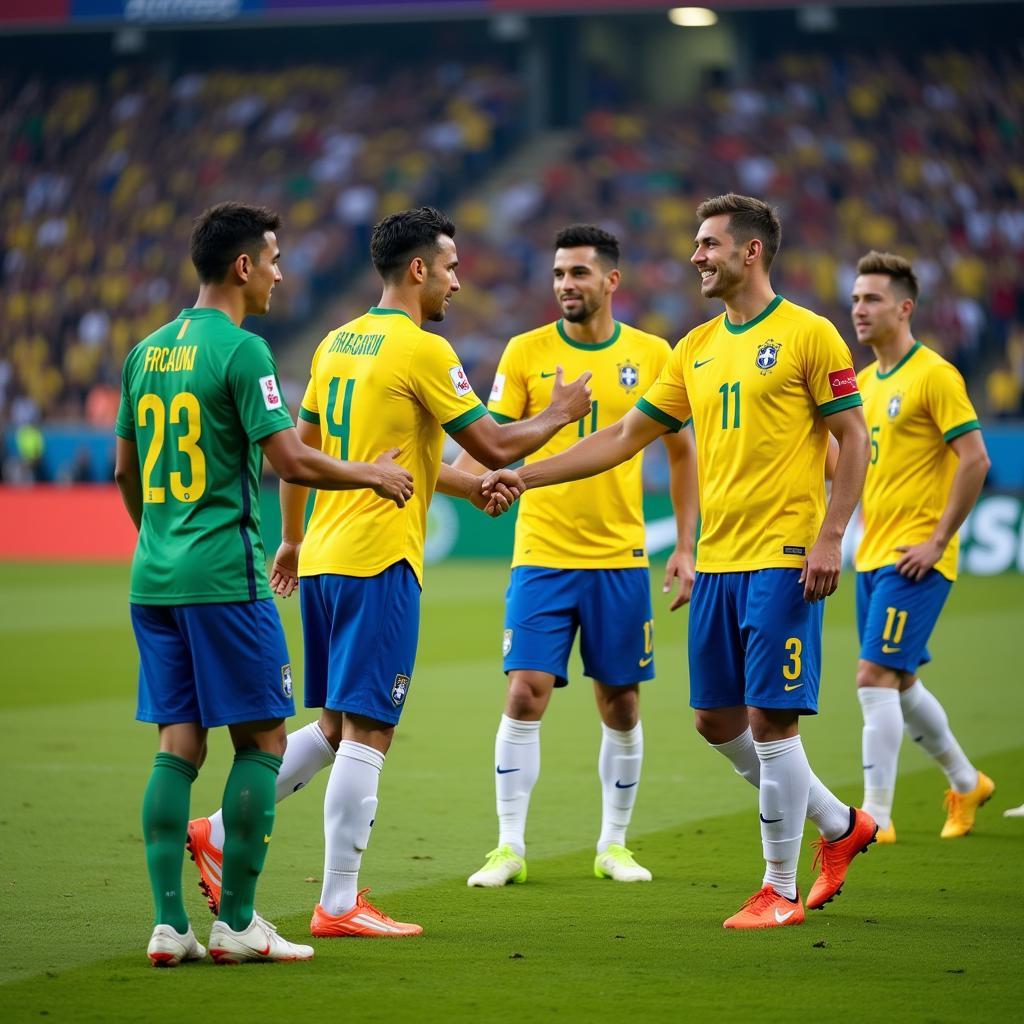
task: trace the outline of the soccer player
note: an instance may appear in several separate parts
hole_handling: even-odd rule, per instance
[[[918,281],[909,261],[897,255],[872,251],[859,260],[852,298],[852,319],[858,342],[871,347],[877,359],[857,377],[870,433],[871,457],[862,499],[864,534],[857,551],[857,622],[861,648],[857,672],[858,697],[863,709],[864,808],[879,824],[878,842],[893,843],[896,837],[891,815],[903,728],[941,766],[949,781],[942,838],[956,838],[971,832],[978,808],[990,798],[995,788],[991,779],[974,767],[951,732],[945,709],[917,676],[918,667],[931,659],[926,644],[957,575],[958,530],[978,498],[990,465],[976,414],[958,370],[912,336],[911,321],[918,295]]]
[[[579,628],[585,675],[592,678],[602,731],[598,768],[602,794],[602,819],[594,868],[595,876],[624,882],[651,881],[651,871],[637,863],[625,844],[642,768],[643,733],[638,711],[639,683],[654,677],[653,625],[642,503],[641,454],[598,476],[530,493],[519,510],[510,584],[507,592],[503,652],[509,688],[495,743],[495,784],[499,829],[498,844],[467,884],[488,887],[526,881],[525,832],[529,800],[540,771],[540,726],[554,688],[568,685],[568,656]],[[614,320],[612,303],[620,281],[618,240],[605,230],[586,224],[564,228],[555,239],[553,287],[563,318],[510,340],[500,361],[488,406],[500,423],[533,415],[549,401],[556,364],[572,373],[592,370],[593,405],[589,416],[557,434],[526,463],[567,450],[580,439],[621,418],[659,374],[671,351],[666,341]],[[666,587],[677,577],[681,586],[672,608],[687,602],[693,579],[693,545],[697,508],[695,451],[690,433],[664,434],[679,542],[667,565]],[[482,468],[463,452],[453,464],[474,473]]]
[[[254,893],[273,827],[275,782],[285,745],[284,718],[294,714],[289,656],[268,583],[259,526],[259,485],[263,453],[283,479],[326,489],[364,488],[376,500],[401,509],[412,496],[412,475],[386,454],[372,463],[341,462],[301,443],[282,399],[274,359],[264,339],[240,327],[243,317],[267,313],[273,289],[280,281],[277,214],[261,208],[225,202],[202,213],[191,235],[191,256],[201,283],[196,305],[139,343],[126,358],[117,423],[116,481],[139,536],[131,573],[131,617],[140,655],[138,719],[159,725],[159,748],[143,801],[142,826],[157,917],[147,953],[155,966],[173,966],[205,956],[191,928],[181,895],[181,875],[191,787],[204,756],[208,728],[227,725],[237,754],[225,788],[224,897],[210,935],[209,950],[217,962],[310,959],[313,948],[288,942],[254,912]]]
[[[380,304],[325,337],[313,356],[310,380],[299,413],[298,436],[337,458],[357,458],[386,438],[413,475],[417,496],[397,515],[379,500],[318,493],[305,539],[302,520],[308,493],[306,487],[282,484],[283,541],[275,559],[271,583],[282,597],[291,592],[298,575],[304,637],[306,706],[322,708],[320,719],[290,735],[277,791],[279,800],[305,785],[319,769],[331,766],[324,808],[326,851],[322,893],[310,924],[314,937],[395,937],[421,934],[420,925],[394,921],[367,901],[358,889],[358,873],[376,815],[379,776],[411,686],[417,642],[424,539],[429,499],[435,489],[469,498],[483,508],[482,479],[441,464],[444,431],[484,465],[497,469],[537,449],[563,427],[591,411],[587,373],[565,386],[559,366],[549,406],[527,421],[499,426],[477,399],[453,349],[442,337],[421,329],[424,321],[440,322],[459,287],[453,223],[436,210],[426,207],[390,215],[373,228],[371,258],[384,283]],[[222,823],[217,815],[190,824],[189,843],[212,907],[217,899]],[[496,479],[514,482],[515,474],[502,470]]]
[[[632,457],[664,431],[677,431],[692,417],[696,437],[702,525],[692,597],[688,645],[691,694],[698,731],[758,788],[762,845],[767,866],[762,888],[724,925],[729,928],[764,928],[799,924],[805,917],[795,881],[805,815],[811,817],[823,835],[817,845],[821,871],[808,896],[807,907],[821,907],[839,893],[852,858],[873,840],[876,824],[863,811],[845,806],[812,774],[798,734],[799,716],[816,712],[821,658],[822,601],[839,585],[842,534],[860,494],[868,457],[868,440],[849,351],[831,322],[774,294],[768,270],[778,248],[782,229],[776,212],[761,200],[729,193],[701,203],[693,264],[700,274],[702,296],[723,300],[726,313],[690,331],[673,351],[659,378],[622,420],[578,442],[566,452],[525,467],[518,473],[523,487],[547,486],[601,473]],[[830,430],[839,440],[840,450],[827,509],[824,492],[824,466]]]

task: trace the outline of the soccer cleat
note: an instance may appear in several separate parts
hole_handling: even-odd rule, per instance
[[[484,866],[468,878],[467,885],[471,887],[500,887],[510,883],[524,883],[527,878],[527,865],[524,857],[516,853],[507,844],[489,852]]]
[[[760,929],[802,924],[805,919],[805,913],[798,894],[796,900],[791,900],[779,894],[769,885],[765,886],[747,900],[736,914],[726,920],[722,926],[727,929]]]
[[[972,829],[978,809],[990,799],[995,790],[994,782],[979,770],[975,789],[965,794],[961,794],[951,789],[946,792],[944,804],[947,810],[947,818],[940,834],[941,838],[957,838],[968,834]]]
[[[878,827],[873,818],[862,809],[852,808],[852,827],[846,835],[833,841],[827,841],[823,836],[816,841],[813,867],[820,867],[820,872],[811,889],[806,902],[807,909],[819,909],[840,894],[849,867],[856,854],[865,852],[876,839]]]
[[[896,843],[896,834],[893,822],[890,819],[890,825],[886,828],[879,828],[876,834],[875,841],[881,845],[890,845]]]
[[[311,920],[310,929],[312,936],[321,938],[342,937],[391,938],[411,937],[421,935],[423,930],[421,926],[411,923],[396,922],[371,904],[363,897],[370,889],[364,889],[358,893],[354,907],[343,915],[331,915],[318,903]]]
[[[1024,804],[1017,807],[1004,810],[1003,815],[1005,817],[1024,817]]]
[[[597,878],[610,878],[616,881],[625,882],[648,882],[652,880],[651,872],[637,863],[631,851],[618,844],[610,844],[605,851],[597,853],[594,863],[594,873]]]
[[[211,827],[209,818],[200,818],[189,821],[187,830],[186,847],[192,860],[196,864],[200,877],[198,884],[200,889],[207,901],[211,913],[218,915],[221,892],[223,854],[210,840]]]
[[[289,942],[280,936],[272,923],[255,914],[249,926],[244,931],[234,931],[221,920],[215,921],[210,932],[209,950],[214,961],[221,965],[233,965],[251,961],[260,962],[287,962],[313,959],[314,951],[311,946]]]
[[[160,924],[154,928],[147,950],[147,954],[154,967],[175,967],[184,961],[199,960],[205,956],[206,950],[196,939],[190,925],[187,933],[181,934],[172,925]]]

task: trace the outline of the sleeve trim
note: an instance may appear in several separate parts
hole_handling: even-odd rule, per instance
[[[301,419],[307,422],[319,425],[320,423],[320,417],[318,413],[311,412],[304,407],[300,405],[298,416]]]
[[[954,427],[947,431],[943,435],[943,440],[948,443],[965,434],[975,430],[980,430],[980,424],[978,420],[974,419]]]
[[[478,405],[444,424],[442,424],[443,429],[450,435],[455,434],[482,417],[487,415],[487,409],[481,404]]]
[[[653,405],[644,398],[640,398],[636,404],[636,408],[672,431],[677,433],[685,424]]]
[[[137,435],[132,428],[126,427],[120,424],[116,424],[114,429],[115,435],[127,441],[136,442]]]
[[[822,404],[818,406],[818,413],[823,416],[828,416],[845,410],[863,405],[862,396],[858,393],[841,397]]]
[[[513,422],[517,422],[517,417],[511,416],[492,410],[488,410],[495,421],[500,424],[505,424]]]

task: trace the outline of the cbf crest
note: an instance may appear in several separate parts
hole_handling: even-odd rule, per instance
[[[393,703],[396,708],[402,705],[406,697],[410,683],[410,676],[397,673],[391,691],[391,698]]]
[[[282,692],[286,698],[290,698],[293,693],[293,682],[292,669],[290,663],[281,667]]]
[[[618,364],[618,377],[619,383],[628,394],[638,386],[640,378],[638,366],[628,361]]]
[[[895,392],[890,398],[887,404],[887,412],[888,416],[891,420],[895,420],[901,411],[903,394],[899,392]]]
[[[781,344],[775,342],[770,338],[758,348],[756,359],[756,364],[761,371],[762,375],[766,375],[776,365]]]

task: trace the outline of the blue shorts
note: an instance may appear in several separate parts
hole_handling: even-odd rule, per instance
[[[291,666],[279,615],[272,599],[258,601],[164,606],[131,604],[131,618],[140,655],[137,720],[160,724],[197,723],[209,727],[284,718],[294,715]]]
[[[535,670],[555,675],[555,686],[567,686],[568,658],[578,629],[584,675],[611,686],[631,685],[654,677],[653,620],[648,569],[644,568],[601,569],[561,569],[521,566],[513,568],[506,596],[505,626],[502,651],[504,671]]]
[[[913,581],[901,575],[893,565],[857,574],[856,603],[858,633],[861,645],[860,658],[899,672],[915,673],[919,666],[930,661],[931,656],[926,646],[953,584],[934,568],[921,581]]]
[[[305,661],[305,706],[355,714],[392,725],[399,722],[411,681],[417,648],[420,610],[420,585],[410,565],[403,559],[372,577],[326,574],[300,578],[300,601],[303,626]]]
[[[709,709],[745,705],[758,708],[795,710],[803,714],[816,714],[820,679],[823,602],[806,603],[799,568],[772,568],[753,571],[720,573],[697,572],[690,605],[688,650],[692,708]]]

